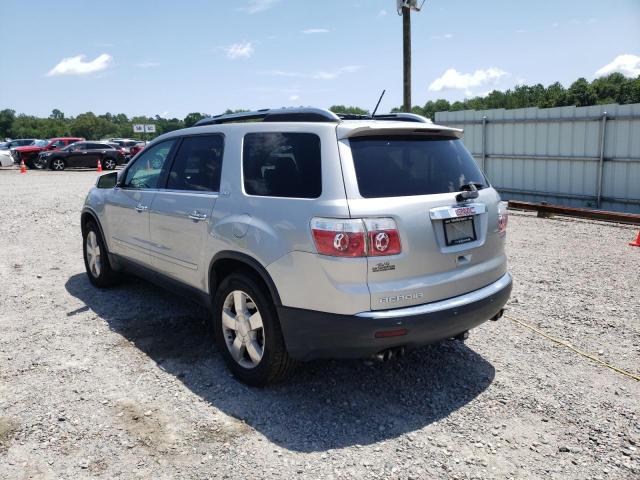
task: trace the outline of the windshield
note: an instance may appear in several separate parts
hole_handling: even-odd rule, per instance
[[[46,140],[36,140],[30,145],[33,146],[40,147],[44,147],[48,145],[49,142]]]
[[[396,136],[379,137],[358,137],[349,139],[360,193],[363,198],[372,198],[423,195],[461,191],[462,186],[472,183],[479,189],[487,187],[489,183],[460,139],[436,137]]]
[[[78,142],[74,143],[73,143],[67,146],[60,150],[65,151],[71,151],[75,149],[79,146]]]

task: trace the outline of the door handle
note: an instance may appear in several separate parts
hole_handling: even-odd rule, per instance
[[[198,221],[205,220],[207,217],[207,215],[203,213],[201,213],[197,211],[194,211],[189,214],[188,213],[188,218],[193,219],[191,220]]]
[[[149,207],[141,204],[138,204],[135,208],[136,211],[141,213],[142,212],[146,211],[148,208]]]

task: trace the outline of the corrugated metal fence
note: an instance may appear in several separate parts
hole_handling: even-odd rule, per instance
[[[504,199],[516,199],[530,201],[543,201],[556,204],[636,213],[640,213],[640,104],[624,105],[611,104],[586,107],[529,108],[509,110],[502,109],[479,111],[436,112],[435,123],[465,129],[464,142]]]

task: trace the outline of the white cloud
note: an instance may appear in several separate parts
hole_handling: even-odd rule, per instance
[[[594,72],[597,77],[608,75],[615,72],[619,72],[628,77],[635,77],[640,75],[640,56],[629,54],[623,54],[617,56],[613,61]]]
[[[247,6],[239,8],[238,10],[246,12],[250,14],[254,14],[262,12],[272,7],[276,4],[282,0],[249,0]]]
[[[330,31],[330,30],[323,28],[310,28],[312,29],[307,29],[302,31],[302,33],[307,34],[327,33],[331,32]]]
[[[65,58],[61,61],[52,69],[47,74],[47,76],[68,75],[83,75],[93,73],[104,70],[112,64],[114,58],[110,55],[105,53],[100,55],[92,61],[85,61],[86,55],[77,55],[79,56]]]
[[[496,67],[492,67],[484,70],[477,70],[473,73],[461,73],[452,68],[446,70],[444,74],[432,82],[428,88],[431,91],[440,91],[450,89],[470,90],[468,88],[484,85],[490,83],[494,83],[499,79],[508,73]]]
[[[299,100],[300,96],[296,94],[289,96],[289,100],[294,101],[295,101]]]
[[[299,78],[305,78],[321,80],[332,80],[346,73],[353,73],[359,70],[362,67],[358,65],[351,65],[342,67],[328,71],[326,70],[319,70],[311,73],[290,71],[274,70],[263,72],[268,75],[275,76]]]
[[[230,59],[245,58],[251,57],[254,52],[254,49],[251,42],[246,42],[242,43],[237,43],[224,47],[227,55]]]
[[[431,38],[435,40],[449,39],[453,38],[453,34],[449,33],[447,33],[443,35],[432,35]]]
[[[160,66],[160,64],[159,62],[147,61],[145,62],[143,62],[135,64],[136,67],[143,68],[150,68]]]
[[[387,10],[383,9],[382,9],[378,12],[377,16],[380,17],[386,16],[388,14]]]

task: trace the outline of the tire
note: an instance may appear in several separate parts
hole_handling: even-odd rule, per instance
[[[50,160],[50,169],[56,171],[61,171],[65,169],[66,167],[66,163],[63,159],[57,158],[55,158]]]
[[[105,170],[114,170],[116,167],[117,163],[115,159],[109,157],[105,157],[103,161],[103,166]]]
[[[99,229],[94,221],[89,221],[83,231],[83,254],[86,272],[91,283],[98,288],[105,288],[116,284],[119,279],[119,274],[111,268],[106,248]]]
[[[251,386],[262,386],[284,380],[292,374],[296,363],[290,358],[286,349],[282,332],[272,300],[260,282],[253,276],[242,273],[234,273],[225,278],[218,287],[214,299],[213,325],[216,343],[229,369],[237,379]],[[244,304],[244,310],[239,316],[238,311]],[[243,304],[241,295],[245,296]]]

